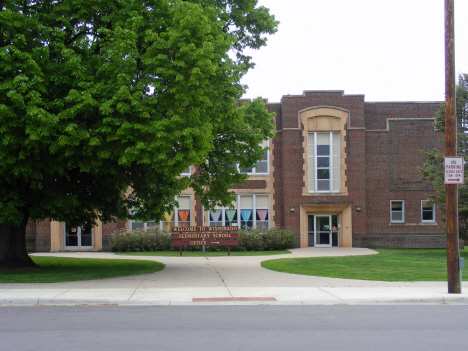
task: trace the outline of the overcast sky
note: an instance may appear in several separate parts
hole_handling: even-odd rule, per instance
[[[248,73],[242,82],[250,86],[243,98],[253,98],[261,96],[271,102],[279,102],[283,95],[301,95],[304,90],[340,90],[347,94],[364,94],[366,101],[441,101],[445,99],[444,0],[259,0],[259,4],[269,8],[280,22],[278,33],[270,37],[266,47],[250,52],[256,67]],[[456,73],[468,73],[468,0],[455,0],[455,51]]]

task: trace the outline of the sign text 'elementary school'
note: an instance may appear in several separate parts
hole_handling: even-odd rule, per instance
[[[199,226],[193,227],[173,227],[171,237],[173,246],[180,246],[180,254],[182,257],[182,246],[202,246],[204,251],[204,246],[227,246],[228,250],[228,255],[230,255],[230,246],[234,246],[238,245],[238,226],[221,226],[217,227]]]

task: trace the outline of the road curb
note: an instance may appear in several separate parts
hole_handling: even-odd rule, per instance
[[[27,306],[167,306],[171,305],[178,306],[185,306],[189,305],[198,306],[211,306],[216,305],[220,306],[233,305],[269,305],[273,306],[278,305],[372,305],[398,305],[439,304],[459,304],[468,305],[468,297],[448,296],[442,296],[438,297],[433,297],[410,299],[359,299],[335,301],[314,300],[310,301],[227,301],[223,302],[217,301],[202,302],[180,301],[137,301],[121,300],[99,299],[52,299],[48,298],[44,299],[38,298],[0,298],[0,307]]]

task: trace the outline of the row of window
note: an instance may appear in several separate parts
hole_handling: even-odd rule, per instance
[[[340,165],[341,161],[340,148],[340,132],[309,132],[307,142],[308,164],[308,188],[310,193],[319,192],[341,192],[340,173]],[[256,167],[250,168],[239,168],[240,173],[252,175],[264,175],[269,174],[269,150],[264,151],[263,159],[257,162]],[[191,174],[191,170],[189,166],[181,175],[187,176]],[[262,144],[262,147],[268,147],[268,140]]]
[[[240,167],[239,172],[251,175],[264,175],[269,174],[269,150],[265,150],[263,157],[264,158],[256,163],[256,167],[245,169],[247,168],[241,168]],[[183,176],[187,176],[191,175],[191,167],[189,166],[184,172],[179,175]],[[264,148],[268,147],[268,140],[260,145]],[[239,168],[239,165],[236,166]]]
[[[405,223],[405,205],[403,200],[390,200],[390,219],[391,223]],[[435,206],[430,204],[428,200],[421,200],[421,222],[435,222]]]
[[[232,203],[232,207],[221,207],[208,211],[208,221],[207,226],[237,226],[243,228],[253,228],[253,227],[269,229],[269,195],[237,195],[236,200]],[[176,200],[180,206],[175,208],[172,212],[164,214],[163,219],[159,222],[152,221],[144,222],[130,221],[130,230],[143,229],[148,229],[153,227],[157,227],[169,230],[173,227],[186,227],[191,226],[192,221],[191,210],[191,196],[176,196]]]
[[[208,226],[237,226],[243,228],[250,228],[254,227],[268,229],[269,227],[269,195],[237,195],[237,199],[232,204],[232,208],[226,207],[217,208],[209,211]]]
[[[254,227],[269,229],[269,195],[237,195],[236,200],[232,203],[232,207],[224,207],[216,208],[208,211],[208,222],[204,225],[213,226],[237,226],[243,228],[250,228]],[[131,221],[130,228],[132,230],[141,228],[146,229],[156,226],[169,230],[173,227],[184,227],[191,226],[192,221],[191,210],[191,196],[179,196],[175,198],[179,204],[172,212],[164,214],[163,220],[159,222],[152,221],[146,222],[141,222]],[[405,204],[403,200],[390,200],[390,223],[405,223]],[[435,222],[435,206],[430,204],[428,200],[421,200],[421,222]]]

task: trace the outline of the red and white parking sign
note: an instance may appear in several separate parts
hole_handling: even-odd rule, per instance
[[[445,157],[444,162],[444,184],[464,184],[464,157]]]

